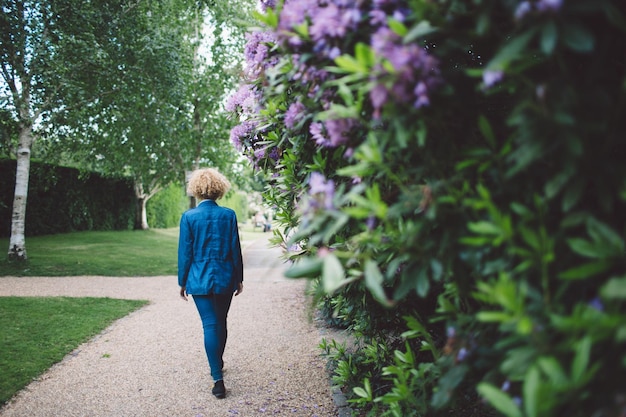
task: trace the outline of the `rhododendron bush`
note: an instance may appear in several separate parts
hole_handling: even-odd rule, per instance
[[[263,1],[257,27],[248,34],[244,82],[227,104],[240,122],[231,132],[231,141],[270,182],[264,198],[275,207],[286,254],[293,263],[286,275],[315,279],[324,295],[320,304],[331,322],[348,327],[357,340],[354,347],[326,341],[322,346],[335,366],[333,379],[363,412],[378,415],[626,416],[626,271],[625,266],[626,186],[626,4],[618,0],[354,0]]]

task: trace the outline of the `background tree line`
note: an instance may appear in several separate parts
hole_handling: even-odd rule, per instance
[[[245,0],[230,2],[200,2],[184,0],[83,2],[70,0],[24,1],[2,0],[0,58],[2,66],[1,102],[2,152],[17,159],[16,179],[9,258],[26,259],[24,231],[30,160],[32,156],[51,162],[74,166],[108,175],[123,175],[132,179],[136,200],[135,228],[147,228],[146,202],[158,191],[175,181],[183,184],[185,172],[205,163],[217,167],[236,179],[239,172],[232,169],[237,158],[226,138],[230,123],[222,111],[224,97],[238,73],[239,53],[244,37],[236,18],[244,19],[250,7]]]

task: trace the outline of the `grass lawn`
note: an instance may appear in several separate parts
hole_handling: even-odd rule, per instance
[[[115,231],[94,231],[42,236],[26,238],[26,247],[28,258],[26,264],[10,263],[5,260],[0,261],[0,276],[69,276],[90,275],[113,276],[143,276],[176,275],[177,269],[178,227],[169,229],[162,229]],[[251,224],[242,225],[240,236],[243,245],[264,235],[259,229],[253,230]],[[0,239],[0,245],[8,251],[9,239]]]
[[[79,298],[57,297],[44,298],[28,297],[0,297],[0,376],[0,406],[9,400],[13,395],[78,346],[99,333],[115,320],[126,315],[144,305],[148,301],[134,300],[121,300],[106,298]]]

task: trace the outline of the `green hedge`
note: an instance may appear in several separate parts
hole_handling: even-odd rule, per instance
[[[148,223],[151,228],[167,228],[178,227],[182,213],[189,208],[189,197],[186,196],[184,189],[180,184],[173,184],[160,191],[148,201],[146,209]]]
[[[25,232],[27,236],[62,233],[87,230],[118,230],[131,229],[133,225],[135,196],[131,184],[128,180],[105,178],[93,173],[86,173],[72,168],[60,167],[35,161],[31,161]],[[0,160],[0,236],[10,236],[12,210],[15,182],[16,160]]]
[[[251,34],[246,52],[249,82],[228,103],[242,120],[230,137],[255,166],[271,175],[265,198],[276,207],[294,264],[287,275],[317,279],[325,293],[324,306],[330,319],[351,329],[359,344],[352,350],[330,342],[322,345],[335,364],[334,379],[370,415],[417,416],[617,416],[626,413],[623,384],[626,379],[626,139],[626,2],[615,0],[473,0],[350,2],[329,0],[281,2],[258,17],[265,30]]]

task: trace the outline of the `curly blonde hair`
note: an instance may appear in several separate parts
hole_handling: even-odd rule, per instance
[[[224,196],[231,186],[230,182],[220,173],[215,169],[209,168],[195,170],[191,176],[187,188],[187,192],[197,198],[205,200],[207,199],[216,200]]]

